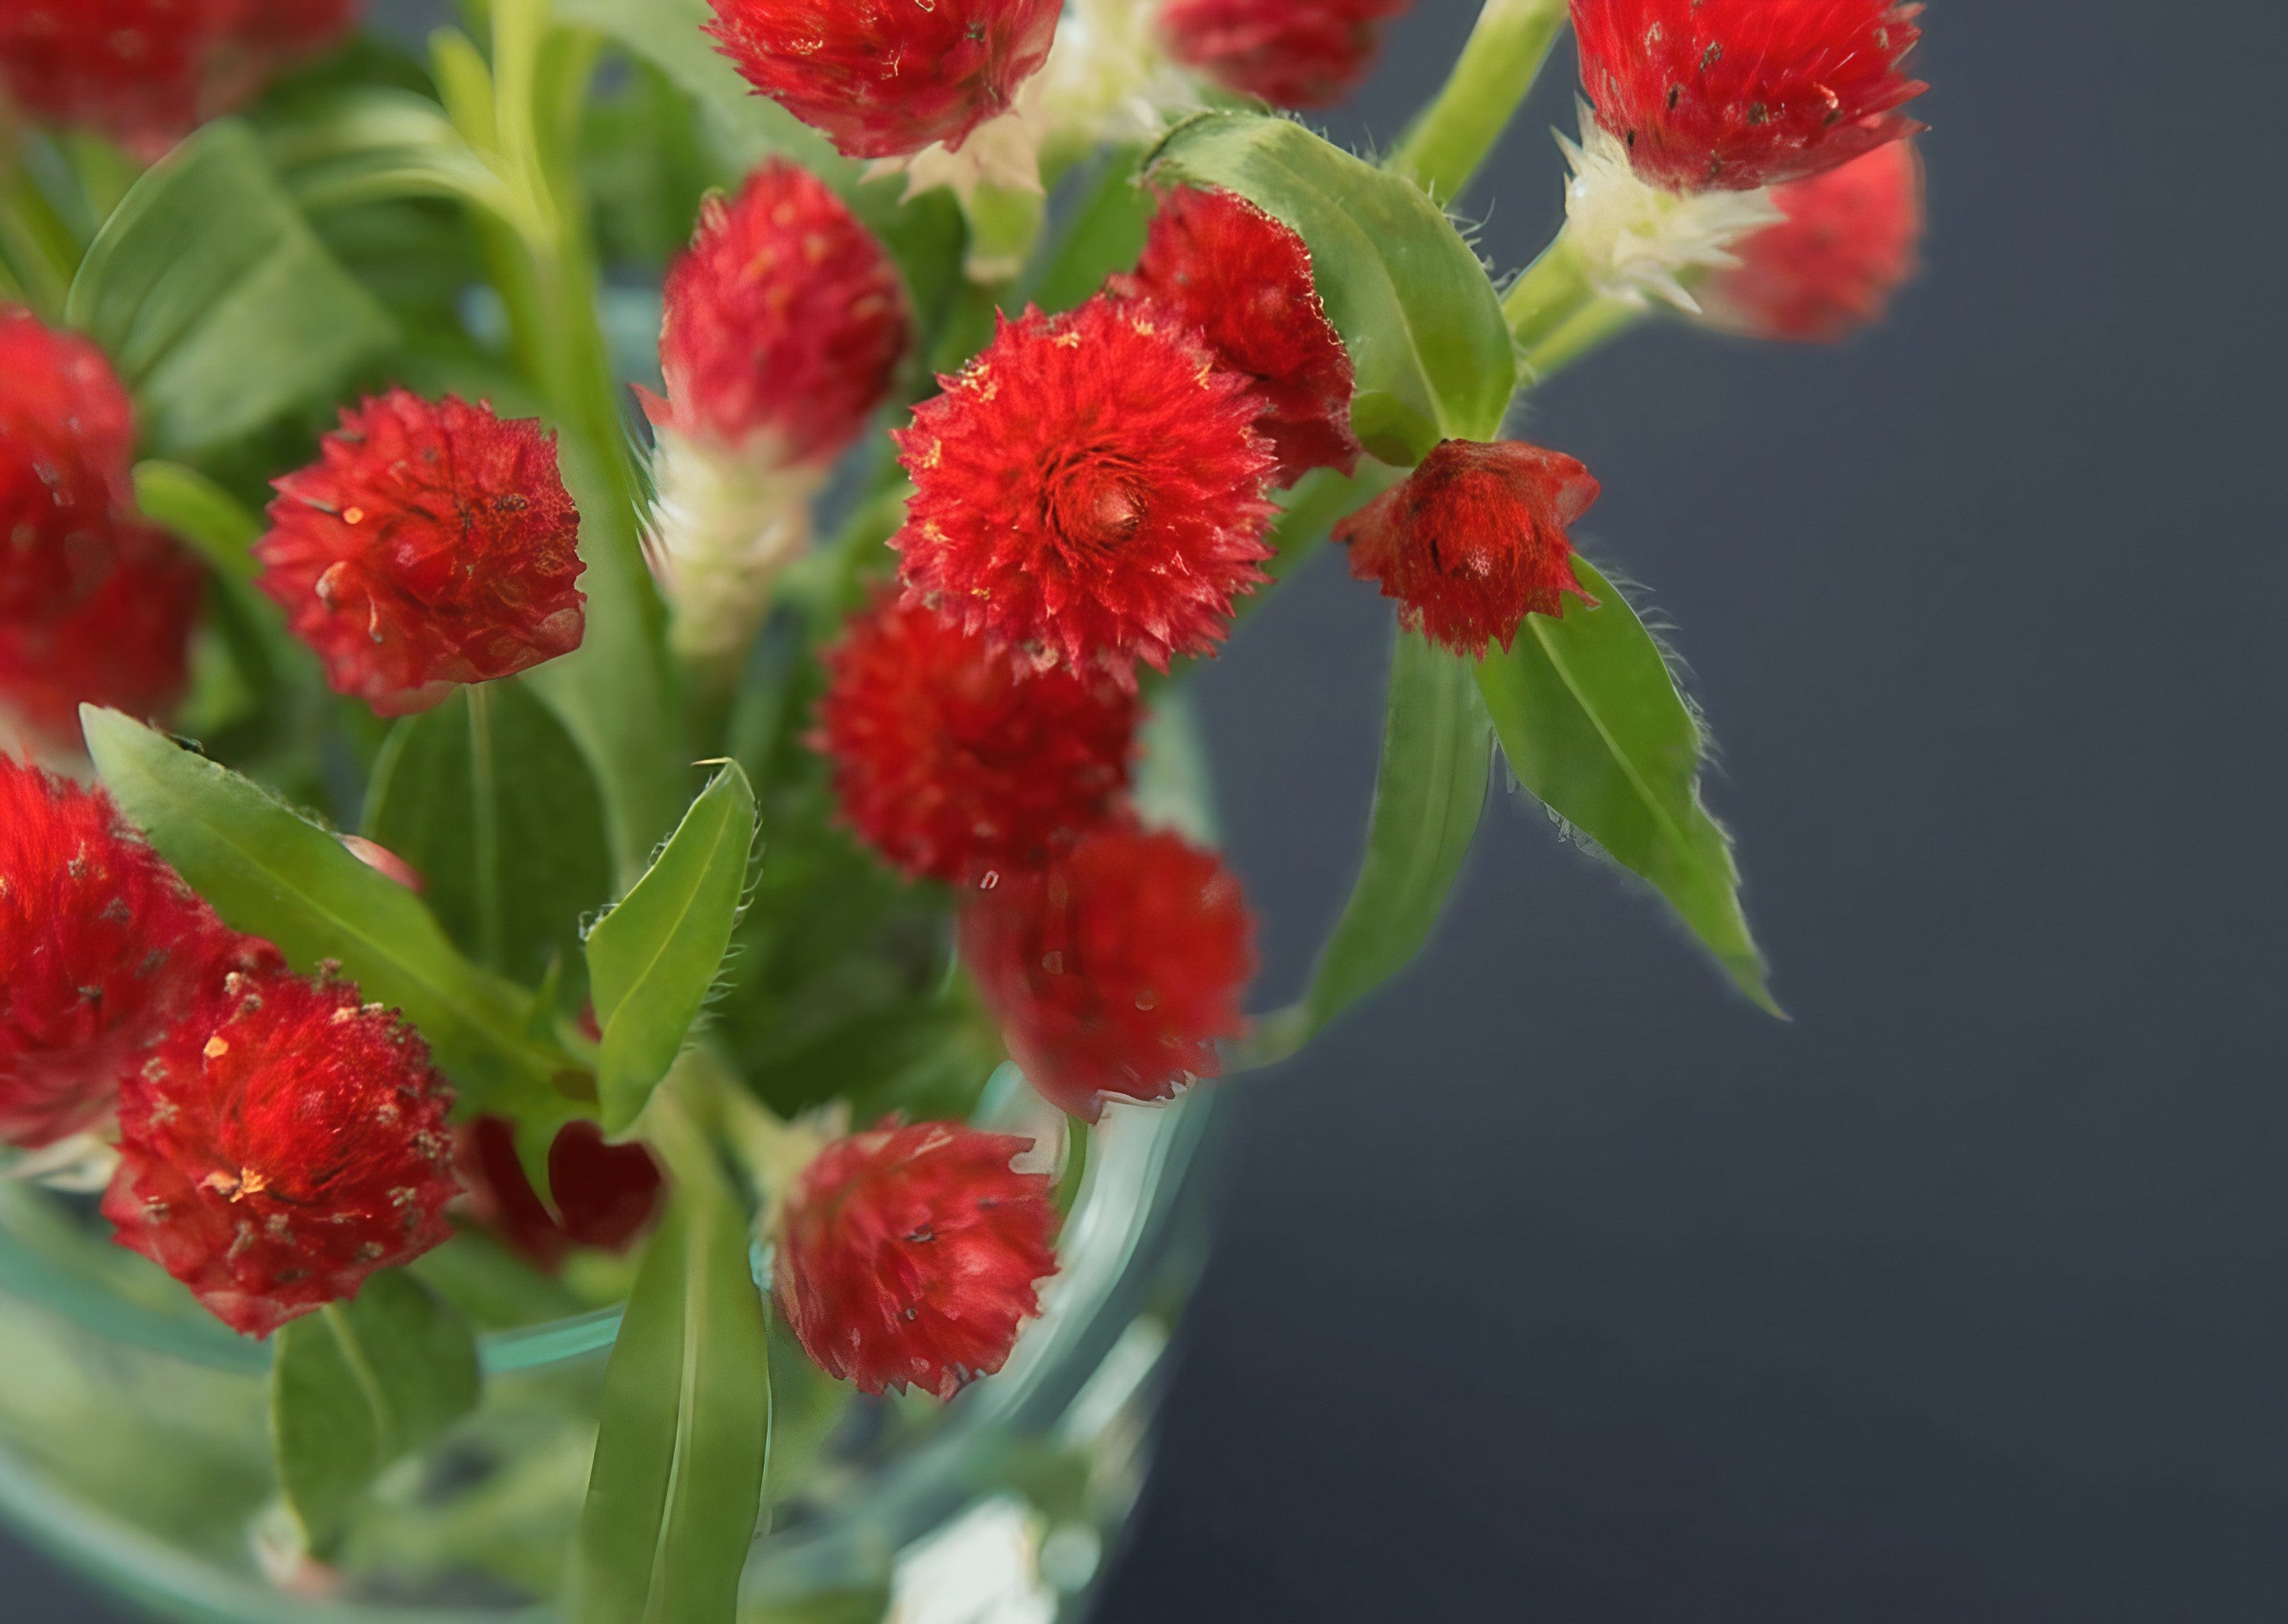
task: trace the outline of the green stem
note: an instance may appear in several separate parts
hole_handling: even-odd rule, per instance
[[[480,959],[496,970],[503,967],[504,931],[500,890],[501,835],[494,745],[492,701],[489,684],[479,683],[469,686],[471,779],[473,794],[473,841],[477,874]]]
[[[1503,311],[1520,351],[1528,353],[1597,297],[1587,271],[1568,233],[1562,232],[1516,280],[1503,298]]]
[[[68,226],[31,176],[11,160],[0,157],[0,250],[23,290],[26,302],[44,319],[54,320],[61,314],[81,250]]]
[[[1521,387],[1529,389],[1643,321],[1648,313],[1644,305],[1601,297],[1579,309],[1522,356],[1521,363]]]
[[[1459,196],[1503,133],[1532,86],[1568,15],[1567,0],[1488,0],[1443,89],[1386,160],[1385,167],[1414,181],[1442,205]]]

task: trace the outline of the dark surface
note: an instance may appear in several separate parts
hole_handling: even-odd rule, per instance
[[[1671,329],[1637,337],[1542,392],[1525,432],[1589,462],[1607,490],[1584,535],[1592,555],[1651,584],[1725,749],[1713,801],[1740,836],[1752,913],[1796,1023],[1773,1025],[1735,999],[1650,902],[1574,851],[1519,796],[1491,808],[1458,905],[1426,963],[1303,1060],[1246,1085],[1236,1175],[1170,1407],[1162,1466],[1102,1624],[1364,1624],[2275,1620],[2288,1615],[2288,1230],[2278,1170],[2288,1134],[2281,1036],[2284,690],[2271,648],[2288,581],[2273,450],[2285,424],[2276,78],[2288,23],[2256,6],[1940,4],[1926,20],[1934,224],[1927,273],[1887,329],[1841,351],[1760,350]],[[1388,616],[1336,566],[1315,569],[1255,623],[1207,685],[1236,858],[1267,916],[1273,991],[1295,983],[1347,880],[1366,812]],[[1545,132],[1570,94],[1561,63],[1494,166],[1489,257],[1514,266],[1554,224],[1559,169]],[[1439,76],[1474,7],[1422,0],[1357,128],[1386,136]],[[27,1565],[7,1573],[9,1620],[94,1620],[95,1608]]]

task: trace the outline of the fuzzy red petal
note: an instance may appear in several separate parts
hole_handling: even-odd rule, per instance
[[[1439,444],[1405,481],[1334,527],[1333,538],[1348,545],[1354,576],[1379,582],[1384,596],[1400,600],[1402,621],[1455,652],[1482,656],[1491,640],[1508,649],[1528,613],[1561,615],[1565,591],[1593,603],[1575,576],[1568,527],[1594,503],[1600,487],[1583,464],[1561,454],[1513,440],[1492,444],[1448,440]]]
[[[934,0],[929,4],[830,4],[826,0],[711,0],[716,19],[706,29],[752,87],[825,135],[847,157],[880,158],[909,154],[938,141],[955,148],[978,123],[1007,109],[1019,85],[1046,61],[1061,10],[1061,0]]]
[[[121,1089],[121,1163],[102,1204],[119,1240],[185,1282],[211,1312],[241,1333],[260,1337],[324,1303],[352,1295],[372,1271],[409,1263],[450,1235],[443,1208],[458,1191],[446,1115],[450,1096],[417,1034],[380,1006],[361,1006],[354,985],[277,975],[232,978],[209,1017],[181,1023]]]
[[[1039,664],[1094,665],[1131,684],[1136,660],[1164,670],[1172,654],[1206,653],[1224,635],[1235,597],[1259,583],[1271,505],[1261,495],[1273,455],[1251,425],[1261,407],[1243,380],[1219,367],[1185,322],[1148,305],[1097,297],[1066,315],[1003,319],[993,344],[894,436],[916,487],[904,527],[890,543],[903,553],[903,577],[915,596],[935,596],[965,627]]]
[[[540,1269],[552,1272],[575,1247],[617,1252],[625,1250],[648,1225],[659,1205],[664,1184],[656,1163],[642,1144],[609,1145],[595,1123],[584,1121],[566,1124],[551,1142],[548,1159],[549,1182],[557,1211],[552,1215],[529,1183],[517,1153],[513,1123],[497,1116],[481,1115],[457,1132],[457,1166],[465,1186],[468,1215]]]
[[[735,200],[706,202],[692,244],[668,272],[661,355],[670,402],[664,423],[690,437],[740,450],[777,466],[829,463],[854,440],[887,393],[911,337],[908,304],[896,270],[879,242],[815,176],[784,159],[773,159],[754,172]]]
[[[134,1073],[153,1046],[210,996],[225,973],[275,963],[267,947],[229,931],[121,818],[108,798],[0,756],[0,1141],[34,1148],[89,1127],[111,1113],[122,1080]]]
[[[1922,169],[1911,142],[1900,140],[1812,178],[1776,188],[1771,200],[1788,217],[1734,247],[1739,264],[1713,273],[1696,291],[1710,323],[1763,339],[1829,343],[1881,319],[1893,295],[1914,273],[1923,226]]]
[[[883,598],[857,617],[825,657],[828,677],[814,744],[831,758],[836,795],[843,818],[887,860],[905,872],[957,883],[987,868],[1037,862],[1054,837],[1097,823],[1126,785],[1138,709],[1134,693],[1100,672],[1024,671],[930,606]]]
[[[21,307],[0,305],[0,627],[59,617],[82,602],[107,575],[118,552],[112,535],[114,513],[129,503],[133,427],[130,398],[106,357],[85,338],[47,327]]]
[[[774,1290],[782,1312],[811,1358],[825,1371],[871,1394],[910,1386],[949,1398],[971,1379],[1002,1368],[1023,1321],[1039,1312],[1036,1282],[1056,1271],[1049,1177],[1013,1171],[1010,1165],[1032,1142],[944,1122],[886,1124],[830,1144],[805,1169],[787,1206],[774,1267]]]
[[[398,389],[342,413],[342,427],[322,440],[321,462],[274,482],[279,495],[267,510],[272,527],[254,551],[265,567],[257,584],[285,610],[291,630],[320,654],[335,691],[364,698],[381,715],[405,715],[439,703],[455,685],[504,677],[577,648],[584,630],[584,598],[574,584],[584,567],[576,551],[578,515],[559,474],[554,440],[534,421],[498,419],[489,408],[450,398],[435,404]]]
[[[1570,0],[1585,87],[1601,123],[1626,144],[1636,172],[1649,183],[1677,191],[1756,188],[1814,175],[1923,128],[1896,109],[1927,88],[1900,67],[1920,35],[1914,20],[1922,7],[1887,0]]]
[[[1378,58],[1386,25],[1408,9],[1412,0],[1169,0],[1162,13],[1161,27],[1175,58],[1228,89],[1286,108],[1326,108],[1343,99],[1366,77]]]
[[[83,702],[107,706],[145,720],[163,721],[171,715],[187,685],[190,646],[204,597],[204,575],[196,561],[165,534],[138,521],[115,521],[104,545],[115,555],[107,573],[86,598],[63,617],[24,625],[0,624],[0,708],[60,748],[73,746],[80,738],[79,708]]]
[[[1255,424],[1279,460],[1275,482],[1289,487],[1315,468],[1331,467],[1349,475],[1362,449],[1349,426],[1355,374],[1347,350],[1326,315],[1315,287],[1308,249],[1298,234],[1234,193],[1185,186],[1163,195],[1135,274],[1114,278],[1108,288],[1116,297],[1151,299],[1193,324],[1222,366],[1249,380],[1263,407]]]
[[[1106,1097],[1163,1100],[1193,1080],[1219,1074],[1218,1043],[1244,1032],[1241,995],[1255,970],[1254,921],[1237,881],[1214,852],[1192,846],[1173,834],[1116,825],[1081,837],[1040,870],[1005,875],[969,892],[959,925],[962,953],[982,996],[999,1020],[1011,1055],[1041,1094],[1067,1111],[1095,1118]]]
[[[201,121],[250,101],[281,66],[334,44],[354,26],[359,0],[10,0],[0,7],[0,90],[36,119],[100,131],[153,157]]]

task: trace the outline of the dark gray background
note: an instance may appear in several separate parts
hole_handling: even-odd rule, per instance
[[[1711,797],[1740,835],[1751,907],[1795,1024],[1775,1026],[1734,998],[1651,903],[1573,850],[1515,796],[1491,808],[1456,910],[1424,964],[1304,1059],[1245,1085],[1235,1180],[1170,1406],[1162,1467],[1103,1611],[1104,1624],[1688,1624],[2268,1621],[2288,1617],[2288,1276],[2281,796],[2288,698],[2270,653],[2288,577],[2275,449],[2284,428],[2280,12],[2244,3],[1987,0],[1934,6],[1924,57],[1933,223],[1926,273],[1886,329],[1840,351],[1759,349],[1671,328],[1639,337],[1540,394],[1525,432],[1586,460],[1607,493],[1582,534],[1592,555],[1644,581],[1677,630],[1726,758]],[[1371,780],[1386,608],[1334,566],[1313,571],[1254,624],[1207,685],[1237,859],[1265,915],[1274,991],[1299,978],[1354,862]],[[1474,200],[1494,261],[1520,264],[1555,223],[1559,169],[1545,131],[1570,95],[1561,60]],[[1474,7],[1422,0],[1347,134],[1388,136],[1438,79]],[[26,1560],[5,1571],[11,1620],[95,1620],[97,1606]]]

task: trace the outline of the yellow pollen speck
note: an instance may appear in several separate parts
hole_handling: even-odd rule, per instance
[[[346,524],[355,526],[361,524],[365,517],[363,510],[354,505],[344,510],[341,516]]]
[[[229,1043],[218,1034],[211,1037],[203,1048],[203,1054],[210,1060],[219,1058],[229,1051]]]
[[[1057,336],[1053,341],[1057,346],[1071,348],[1079,346],[1081,339],[1077,333],[1068,331]]]

